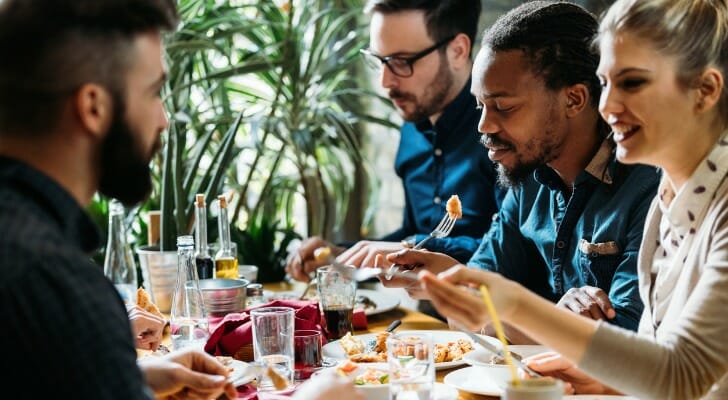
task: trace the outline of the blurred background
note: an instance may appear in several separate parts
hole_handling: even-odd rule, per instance
[[[363,13],[364,0],[178,0],[182,24],[165,38],[170,75],[163,94],[170,119],[170,129],[163,134],[164,149],[153,162],[154,188],[150,197],[136,208],[127,210],[126,224],[129,244],[134,247],[174,252],[176,236],[192,232],[195,194],[204,193],[208,207],[208,243],[217,241],[217,195],[228,196],[232,239],[237,244],[239,263],[259,265],[259,282],[282,280],[287,250],[302,238],[317,234],[333,241],[351,241],[379,236],[400,227],[403,199],[401,184],[393,169],[401,120],[380,90],[378,75],[364,66],[358,50],[368,46],[368,16]],[[483,0],[480,33],[501,14],[523,1]],[[98,195],[88,209],[105,231],[108,220],[108,200]],[[605,0],[574,1],[598,15],[612,2]],[[150,212],[159,216],[154,225],[150,227]],[[103,264],[103,247],[95,257]]]

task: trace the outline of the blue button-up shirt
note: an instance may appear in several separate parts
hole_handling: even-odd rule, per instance
[[[549,167],[541,167],[524,185],[512,190],[506,195],[496,221],[469,262],[469,266],[492,270],[520,283],[532,291],[554,302],[558,301],[568,289],[587,285],[601,288],[608,294],[616,312],[616,318],[610,322],[636,331],[643,307],[638,291],[636,265],[646,214],[659,182],[660,175],[656,168],[642,165],[628,166],[616,162],[612,154],[613,143],[607,139],[587,168],[578,175],[571,196],[557,173]]]
[[[386,236],[381,240],[398,241],[413,234],[419,242],[434,229],[445,214],[446,203],[451,195],[458,195],[462,205],[463,217],[455,223],[453,230],[448,238],[430,240],[425,247],[430,250],[445,253],[463,262],[467,261],[477,248],[481,237],[488,229],[505,191],[497,187],[495,166],[488,157],[486,149],[479,143],[480,134],[477,129],[480,114],[476,107],[476,100],[469,92],[470,84],[469,80],[459,94],[444,110],[434,126],[427,120],[416,123],[405,122],[402,127],[400,143],[395,162],[395,170],[404,185],[405,205],[402,227]]]

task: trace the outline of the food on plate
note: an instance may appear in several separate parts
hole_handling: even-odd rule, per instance
[[[462,212],[461,203],[459,199],[458,195],[452,195],[448,200],[446,204],[446,210],[449,215],[450,219],[458,219],[462,218]]]
[[[470,341],[462,339],[458,339],[457,341],[452,341],[445,344],[436,344],[435,349],[435,356],[437,356],[439,349],[441,353],[444,353],[444,362],[448,362],[457,361],[461,360],[464,354],[475,349]]]
[[[373,348],[372,349],[373,352],[382,353],[386,353],[387,349],[386,342],[387,339],[391,334],[392,333],[384,331],[386,332],[381,332],[377,334],[375,343]]]
[[[377,308],[377,304],[368,297],[359,294],[356,298],[354,308],[356,310],[360,309],[367,310],[373,310]],[[284,293],[276,293],[270,296],[269,300],[300,300],[300,294],[283,292]],[[317,295],[315,290],[309,290],[303,299],[311,301],[319,301],[318,295]]]
[[[363,363],[367,363],[386,362],[387,358],[386,352],[381,353],[373,352],[369,352],[365,353],[355,354],[349,356],[349,360],[355,362]]]
[[[381,332],[376,335],[376,342],[371,351],[366,351],[366,346],[362,340],[349,332],[339,340],[339,344],[347,355],[350,361],[361,363],[387,362],[387,351],[386,340],[391,333],[387,332]],[[457,361],[461,360],[464,354],[475,349],[471,341],[464,339],[459,339],[447,342],[434,344],[434,359],[435,363],[440,363]],[[403,355],[414,355],[415,348],[411,346],[407,346],[403,351]]]
[[[389,383],[389,376],[388,372],[371,367],[367,367],[365,372],[362,374],[358,374],[352,378],[355,385],[381,385]],[[337,372],[341,375],[347,377],[351,377],[354,372],[358,370],[359,366],[357,363],[350,360],[346,360],[337,365]]]
[[[492,355],[490,358],[489,363],[495,365],[505,365],[506,363],[504,358],[497,355]],[[510,351],[510,355],[515,359],[520,361],[523,357],[520,354]]]
[[[339,341],[340,345],[347,355],[349,356],[362,353],[366,350],[364,344],[360,338],[352,336],[351,332],[347,332]]]
[[[139,287],[137,291],[137,305],[141,308],[150,313],[160,317],[164,319],[164,315],[160,311],[158,307],[152,302],[150,297],[147,291],[143,288]]]

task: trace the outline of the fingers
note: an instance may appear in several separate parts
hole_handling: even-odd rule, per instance
[[[476,330],[483,326],[487,320],[487,312],[485,306],[481,298],[457,286],[426,271],[422,271],[419,276],[424,288],[433,304],[442,315],[459,323],[472,330]],[[460,274],[456,270],[448,276],[454,276]]]
[[[570,288],[567,292],[557,304],[560,307],[565,308],[575,313],[594,320],[607,319],[611,319],[615,317],[616,313],[612,306],[607,294],[599,288],[586,286],[579,288]]]
[[[585,289],[586,293],[593,299],[598,306],[602,313],[607,319],[611,319],[615,317],[616,313],[609,298],[608,294],[601,289],[596,287],[587,286]]]
[[[391,263],[396,264],[407,267],[409,266],[412,267],[416,265],[427,265],[427,252],[420,250],[407,249],[403,249],[403,250],[390,254],[386,256],[386,260]]]
[[[377,254],[374,261],[374,267],[379,268],[383,267],[384,263],[384,259],[383,255],[379,254]]]

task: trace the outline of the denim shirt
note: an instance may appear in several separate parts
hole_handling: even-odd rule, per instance
[[[479,143],[480,135],[477,129],[480,113],[476,108],[476,101],[469,91],[470,85],[469,80],[459,94],[444,110],[433,127],[429,120],[416,123],[406,122],[401,128],[401,138],[395,161],[395,170],[404,185],[405,203],[402,227],[381,239],[388,241],[398,241],[413,234],[418,242],[434,229],[446,213],[446,203],[451,195],[458,195],[462,205],[463,217],[455,223],[453,231],[447,238],[430,240],[425,247],[432,251],[445,253],[463,262],[467,261],[477,248],[481,237],[488,229],[505,191],[497,187],[495,166],[488,157],[487,150]]]
[[[643,165],[626,166],[618,163],[612,155],[613,142],[607,139],[587,168],[578,175],[570,198],[561,178],[550,167],[542,167],[523,185],[510,191],[506,196],[496,221],[467,265],[494,271],[520,283],[542,297],[556,302],[570,289],[587,285],[601,288],[608,294],[617,314],[612,323],[631,330],[637,329],[643,306],[639,296],[636,266],[646,214],[659,182],[660,174],[656,168]]]

